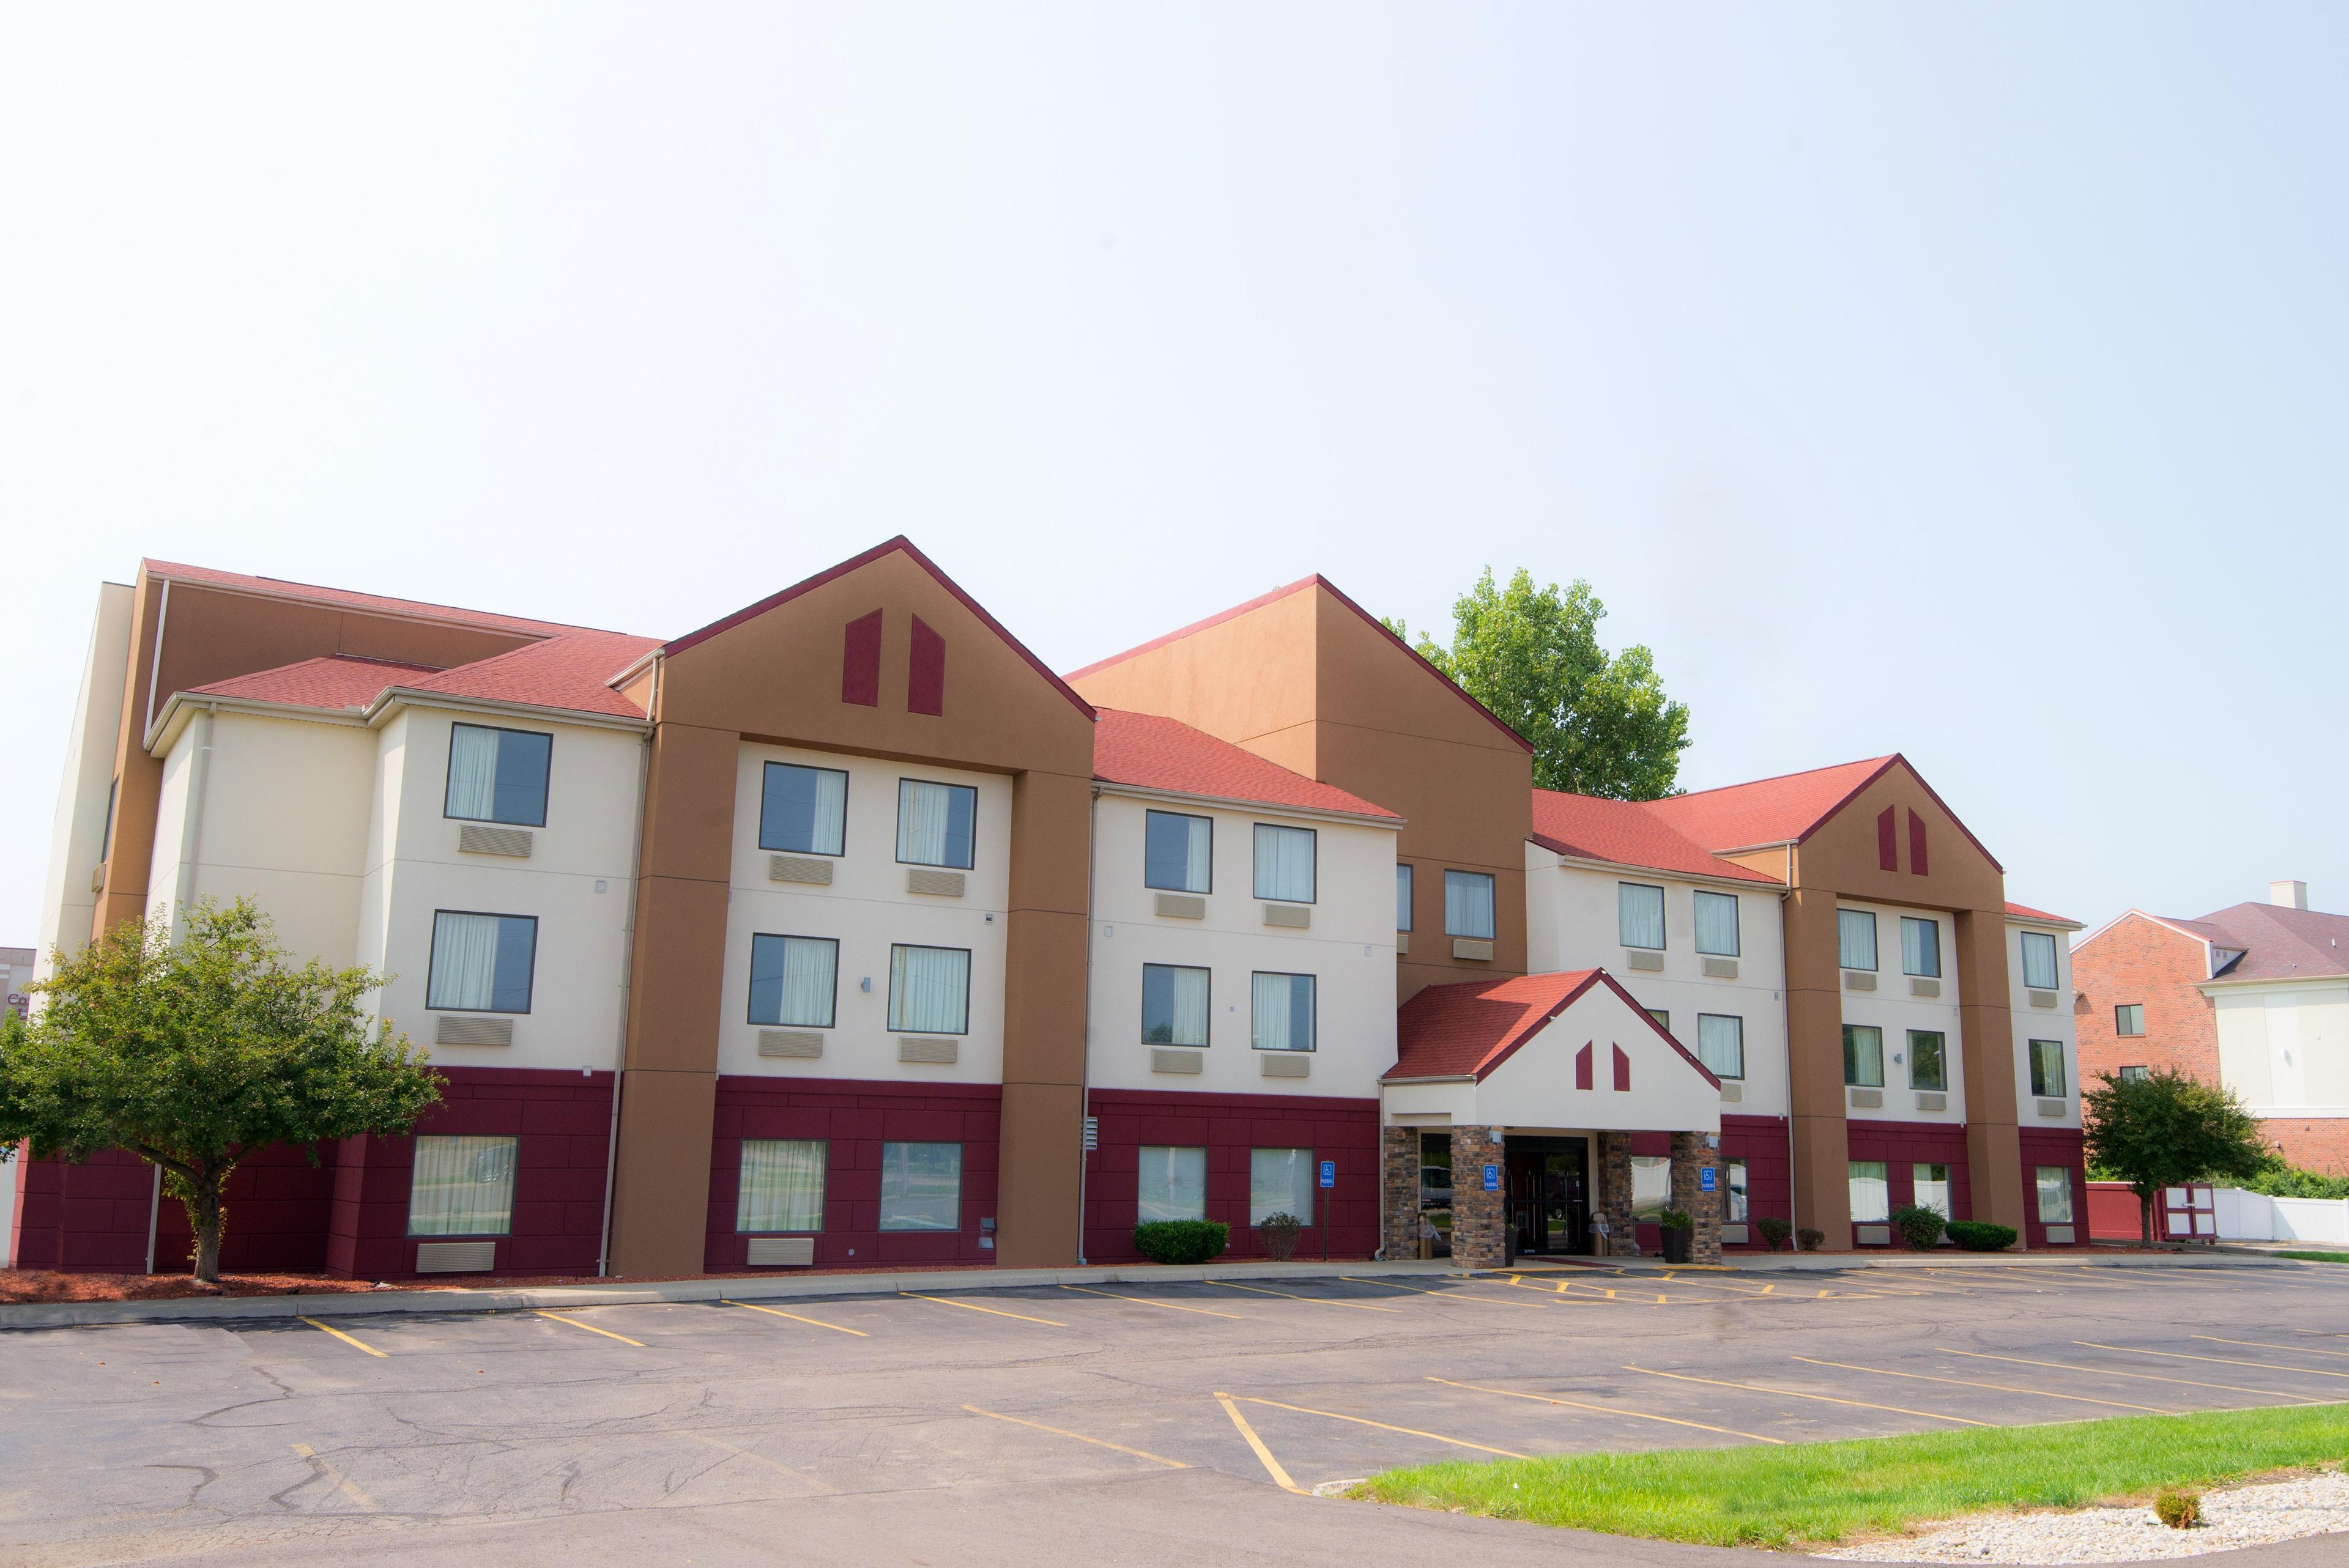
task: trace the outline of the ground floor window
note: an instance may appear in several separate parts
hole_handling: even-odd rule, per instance
[[[1632,1183],[1632,1216],[1635,1221],[1656,1221],[1671,1204],[1671,1161],[1668,1157],[1633,1155],[1630,1159]]]
[[[1195,1147],[1143,1146],[1140,1150],[1138,1222],[1199,1220],[1206,1218],[1206,1149]]]
[[[1746,1223],[1749,1218],[1749,1196],[1747,1162],[1743,1160],[1729,1160],[1725,1164],[1727,1194],[1726,1201],[1726,1223]]]
[[[1882,1161],[1849,1161],[1848,1177],[1851,1219],[1856,1223],[1885,1223],[1889,1218],[1888,1165]]]
[[[519,1140],[515,1137],[420,1136],[415,1139],[409,1234],[412,1236],[473,1236],[510,1234]]]
[[[962,1145],[946,1142],[884,1142],[878,1228],[885,1232],[955,1232],[959,1230],[959,1187]]]
[[[2044,1223],[2068,1224],[2073,1222],[2073,1208],[2071,1171],[2067,1166],[2047,1167],[2035,1167],[2038,1219]]]
[[[1916,1206],[1933,1210],[1946,1220],[1953,1218],[1950,1195],[1950,1167],[1944,1163],[1917,1163],[1912,1166],[1913,1202]]]
[[[1313,1150],[1293,1147],[1289,1149],[1258,1149],[1251,1150],[1250,1225],[1258,1224],[1274,1213],[1287,1212],[1309,1226],[1313,1222],[1314,1191]]]
[[[812,1233],[822,1231],[827,1144],[821,1140],[744,1140],[741,1148],[737,1213],[737,1233]]]

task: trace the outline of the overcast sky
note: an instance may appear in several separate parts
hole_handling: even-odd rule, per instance
[[[1316,570],[1376,612],[1436,624],[1483,565],[1595,584],[1610,645],[1644,642],[1694,717],[1682,782],[1696,789],[1900,749],[2007,866],[2009,896],[2096,922],[2131,904],[2195,914],[2305,876],[2322,905],[2349,910],[2340,669],[2346,343],[2344,9],[2336,5],[979,5],[106,6],[16,3],[0,16],[0,647],[8,676],[0,819],[0,945],[32,942],[64,745],[98,583],[156,557],[657,634],[676,634],[903,531],[1056,667],[1071,668]]]

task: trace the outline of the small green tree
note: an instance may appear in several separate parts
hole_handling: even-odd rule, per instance
[[[2107,1073],[2082,1096],[2086,1148],[2090,1162],[2130,1185],[2140,1204],[2141,1240],[2148,1247],[2155,1242],[2155,1199],[2162,1187],[2201,1181],[2250,1179],[2259,1174],[2272,1154],[2253,1119],[2230,1089],[2204,1083],[2170,1069],[2159,1069],[2128,1081]]]
[[[314,960],[294,968],[262,913],[243,899],[222,909],[208,899],[189,910],[182,937],[171,942],[164,919],[119,926],[70,959],[59,953],[53,977],[33,986],[47,1003],[32,1022],[13,1021],[0,1039],[0,1143],[28,1140],[33,1156],[80,1161],[109,1148],[125,1148],[163,1170],[167,1190],[185,1205],[195,1239],[194,1277],[218,1284],[223,1186],[243,1155],[276,1142],[312,1145],[364,1132],[404,1134],[439,1099],[443,1081],[388,1024],[371,1024],[359,1002],[385,978],[362,968],[329,969]]]
[[[1681,752],[1689,745],[1687,707],[1668,698],[1648,647],[1636,645],[1610,656],[1599,643],[1598,624],[1608,613],[1587,582],[1578,580],[1563,594],[1555,583],[1537,590],[1531,574],[1521,567],[1501,590],[1488,566],[1470,591],[1454,601],[1454,637],[1449,649],[1423,634],[1415,649],[1527,740],[1534,748],[1533,783],[1541,788],[1635,800],[1654,799],[1674,792]],[[1405,624],[1391,619],[1388,628],[1409,643]]]

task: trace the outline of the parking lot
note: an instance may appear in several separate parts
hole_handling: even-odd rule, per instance
[[[723,1305],[643,1305],[550,1312],[130,1325],[0,1334],[5,1559],[47,1565],[192,1558],[256,1562],[297,1546],[324,1561],[551,1563],[651,1550],[681,1562],[1189,1562],[1239,1559],[1399,1563],[1464,1543],[1492,1561],[1557,1561],[1571,1539],[1526,1528],[1294,1496],[1407,1462],[1599,1449],[1746,1444],[2349,1398],[2349,1272],[2317,1268],[1951,1268],[1789,1274],[1558,1269],[1498,1276],[1100,1286]],[[1700,1550],[1612,1542],[1611,1561],[1696,1562]]]

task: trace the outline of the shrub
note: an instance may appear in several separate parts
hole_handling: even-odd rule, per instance
[[[1921,1252],[1931,1250],[1940,1241],[1948,1222],[1939,1212],[1929,1207],[1911,1205],[1895,1209],[1890,1215],[1890,1221],[1911,1250]]]
[[[1801,1228],[1795,1233],[1800,1250],[1809,1252],[1816,1252],[1823,1244],[1826,1238],[1824,1231],[1809,1228]]]
[[[1666,1209],[1661,1212],[1658,1221],[1661,1228],[1667,1230],[1693,1230],[1693,1216],[1689,1212],[1673,1209]]]
[[[2018,1237],[2014,1228],[1984,1222],[1954,1222],[1947,1224],[1947,1232],[1953,1243],[1961,1249],[1977,1252],[2001,1252],[2012,1245]]]
[[[2170,1528],[2181,1530],[2198,1527],[2201,1522],[2201,1493],[2173,1487],[2163,1489],[2155,1499],[2154,1511],[2158,1518]]]
[[[1288,1261],[1293,1256],[1302,1227],[1302,1222],[1294,1215],[1282,1211],[1267,1216],[1256,1228],[1266,1255],[1276,1261]]]
[[[1775,1216],[1763,1216],[1754,1222],[1754,1226],[1769,1250],[1774,1252],[1785,1247],[1792,1233],[1792,1226],[1785,1218]]]
[[[1229,1227],[1223,1222],[1196,1220],[1143,1222],[1136,1226],[1133,1236],[1136,1249],[1148,1260],[1163,1264],[1195,1264],[1212,1260],[1226,1249]]]

